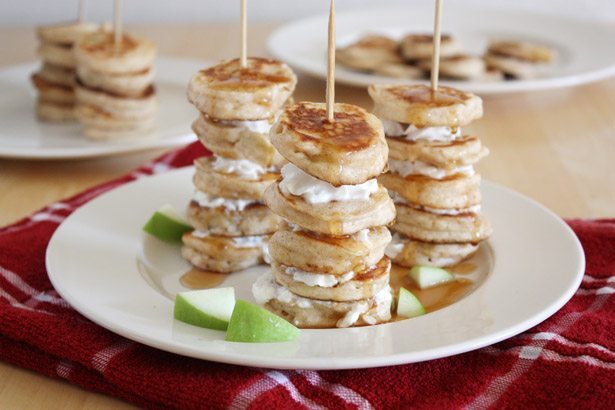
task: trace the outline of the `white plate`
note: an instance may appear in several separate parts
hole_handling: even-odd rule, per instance
[[[541,15],[524,12],[464,5],[445,4],[443,11],[443,32],[451,33],[462,41],[466,50],[471,53],[482,54],[489,38],[507,38],[534,41],[554,47],[559,52],[559,58],[542,77],[531,80],[517,80],[494,82],[442,81],[447,85],[483,94],[491,94],[526,91],[573,86],[606,78],[615,74],[615,48],[612,43],[615,36],[615,26],[598,22],[573,20],[553,15]],[[409,32],[428,33],[433,32],[433,2],[422,2],[406,8],[380,6],[380,8],[340,13],[336,16],[337,38],[338,45],[345,45],[368,33],[382,33],[398,38]],[[326,15],[304,19],[285,25],[272,34],[268,42],[268,49],[273,56],[288,63],[299,71],[322,78],[326,78]],[[409,81],[353,71],[338,64],[336,68],[336,82],[365,87],[374,83],[407,83]]]
[[[190,268],[181,258],[179,247],[163,243],[142,233],[141,226],[161,204],[170,203],[179,209],[184,209],[192,194],[192,166],[132,182],[98,197],[73,213],[55,232],[48,247],[46,263],[50,279],[58,292],[80,313],[104,327],[128,338],[163,350],[197,358],[236,364],[274,368],[342,369],[393,365],[443,357],[479,348],[518,334],[549,317],[567,302],[579,285],[584,271],[584,255],[576,236],[562,220],[537,203],[512,191],[489,182],[483,184],[485,214],[492,220],[495,232],[479,256],[484,273],[476,290],[461,300],[445,308],[418,318],[378,326],[346,329],[303,330],[298,341],[289,343],[249,344],[224,342],[224,332],[197,328],[173,320],[173,294],[182,289],[177,278]],[[251,300],[251,283],[266,267],[260,267],[230,276],[222,286],[235,286],[238,297]]]
[[[196,139],[189,126],[196,116],[196,111],[186,100],[186,89],[189,78],[196,72],[207,64],[199,61],[168,58],[159,58],[156,62],[156,82],[159,94],[159,108],[156,133],[146,138],[111,141],[91,141],[82,136],[78,123],[60,124],[40,122],[35,119],[35,110],[36,94],[30,82],[30,75],[38,69],[39,63],[24,64],[0,69],[0,157],[32,159],[65,159],[104,156],[153,148],[171,147],[188,143]]]

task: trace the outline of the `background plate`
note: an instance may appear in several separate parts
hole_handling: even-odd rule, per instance
[[[89,140],[81,135],[79,123],[57,124],[36,121],[35,115],[36,93],[30,82],[30,75],[38,69],[39,63],[24,64],[0,69],[0,157],[32,159],[70,159],[112,155],[147,149],[168,147],[186,144],[197,139],[189,127],[197,114],[186,98],[186,87],[191,76],[208,63],[199,61],[169,58],[159,58],[156,62],[156,83],[159,94],[159,107],[157,122],[157,129],[154,134],[146,138],[138,138],[126,140],[96,141]]]
[[[546,74],[536,79],[492,82],[462,81],[442,81],[443,84],[482,94],[491,94],[526,91],[573,86],[606,78],[615,74],[615,48],[612,43],[615,36],[615,27],[606,23],[575,20],[553,15],[542,15],[525,12],[464,5],[444,4],[442,30],[457,37],[469,53],[482,54],[489,38],[507,38],[534,41],[553,47],[559,52],[559,58]],[[433,29],[433,2],[424,2],[405,8],[387,7],[380,2],[379,8],[336,14],[337,45],[345,45],[357,39],[361,34],[382,33],[398,38],[407,32],[431,33]],[[326,79],[326,15],[296,21],[285,25],[272,34],[268,42],[268,49],[273,56],[286,62],[299,71]],[[365,87],[374,83],[408,83],[410,80],[403,80],[349,70],[338,64],[336,68],[336,82]]]
[[[488,242],[486,259],[493,263],[492,271],[475,291],[455,304],[418,318],[376,326],[345,329],[302,330],[299,340],[287,343],[253,344],[225,342],[223,332],[194,327],[173,320],[173,303],[163,289],[176,292],[177,273],[189,267],[179,258],[179,246],[161,244],[159,260],[152,256],[153,246],[141,231],[142,225],[161,204],[169,203],[182,210],[191,198],[193,167],[188,167],[129,183],[98,197],[73,213],[54,233],[47,251],[47,269],[54,287],[76,310],[103,327],[136,341],[177,354],[227,363],[274,368],[338,369],[373,367],[415,362],[447,356],[483,347],[522,332],[550,316],[568,301],[580,284],[584,270],[584,255],[576,236],[561,219],[537,203],[512,191],[489,182],[483,182],[483,210],[492,222],[495,232]],[[266,268],[261,267],[232,275],[224,285],[234,285],[239,297],[251,299],[251,279]],[[144,262],[154,265],[148,268],[160,272],[157,284],[150,275],[142,276],[139,268]]]

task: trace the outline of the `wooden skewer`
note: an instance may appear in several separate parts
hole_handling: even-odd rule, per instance
[[[122,30],[121,6],[121,0],[114,0],[114,41],[116,52],[120,47],[123,35]]]
[[[441,18],[442,0],[435,0],[436,5],[434,22],[433,45],[432,65],[431,74],[431,88],[433,92],[437,91],[438,87],[439,73],[440,51],[441,33]]]
[[[326,100],[327,120],[330,122],[334,121],[334,111],[335,89],[335,14],[335,7],[334,0],[330,0],[330,6],[328,28],[328,56],[327,73]]]
[[[240,63],[241,67],[243,68],[247,67],[247,13],[246,0],[241,0],[241,15],[240,19],[241,29],[241,42]]]
[[[81,23],[85,22],[86,14],[86,0],[81,0],[79,1],[78,18],[78,22]]]

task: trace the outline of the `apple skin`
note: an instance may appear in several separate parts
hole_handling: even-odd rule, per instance
[[[400,316],[410,318],[423,315],[427,312],[416,296],[406,289],[404,288],[400,288],[399,293],[397,304],[397,315]]]
[[[271,342],[284,342],[296,340],[299,336],[300,330],[282,318],[257,305],[238,299],[233,310],[226,334],[225,340],[232,342],[262,343]]]
[[[183,234],[193,230],[192,227],[165,214],[159,211],[156,211],[143,227],[143,230],[161,240],[172,243],[181,243]]]
[[[174,319],[196,326],[217,330],[226,330],[228,326],[228,321],[235,302],[233,288],[217,288],[179,293],[176,297],[174,308]],[[206,312],[208,303],[214,305],[217,315]],[[224,312],[224,305],[228,306],[226,314]]]
[[[441,285],[455,280],[455,277],[450,273],[444,269],[428,266],[418,266],[418,265],[411,268],[409,275],[414,281],[420,289],[425,289]]]

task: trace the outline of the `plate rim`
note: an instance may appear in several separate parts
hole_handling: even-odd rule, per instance
[[[441,84],[457,88],[465,89],[483,95],[498,95],[566,88],[600,81],[615,76],[615,58],[610,65],[580,73],[563,75],[558,77],[518,80],[511,82],[477,82],[441,80]],[[275,58],[287,62],[295,71],[320,79],[326,79],[326,72],[318,68],[303,66],[290,61],[288,53],[280,50],[277,46],[278,38],[285,37],[285,31],[297,25],[304,24],[311,21],[316,22],[327,19],[327,15],[320,14],[290,21],[280,26],[268,36],[266,44],[267,51]],[[336,74],[336,83],[363,88],[375,83],[408,84],[426,84],[428,80],[423,81],[398,79],[377,75],[355,72],[342,67],[342,76]],[[571,22],[594,25],[615,35],[615,27],[603,21],[589,21],[568,16],[562,16],[511,8],[501,9],[490,6],[480,7],[473,5],[466,5],[466,9],[473,9],[491,12],[510,13],[567,22]],[[359,14],[369,12],[389,12],[406,9],[398,5],[367,7],[357,10],[350,10],[337,13],[338,19],[347,15]],[[449,8],[458,8],[458,5],[450,5]]]
[[[189,129],[184,132],[178,132],[171,136],[155,139],[144,139],[142,143],[123,146],[114,146],[70,147],[41,150],[37,149],[25,149],[17,147],[4,147],[0,145],[0,159],[33,160],[39,161],[78,160],[92,158],[102,158],[159,149],[181,146],[197,140],[194,133]],[[156,58],[156,66],[179,64],[187,66],[204,66],[210,64],[210,60],[194,58],[189,58],[161,55]],[[0,77],[6,72],[18,71],[31,72],[39,66],[40,60],[0,66]],[[29,86],[24,76],[24,86]],[[182,83],[187,83],[188,79],[182,78]],[[177,84],[181,80],[177,78]],[[33,117],[32,121],[36,121]]]
[[[62,225],[73,216],[100,198],[113,194],[117,189],[130,189],[131,185],[140,183],[145,179],[154,178],[174,173],[191,171],[193,167],[182,167],[161,174],[143,177],[107,191],[73,212],[54,232],[48,244],[45,254],[45,262],[49,278],[56,291],[78,312],[100,326],[129,339],[165,351],[198,359],[245,366],[281,369],[292,369],[331,370],[365,368],[413,363],[447,357],[475,350],[501,341],[525,331],[550,317],[565,305],[573,296],[582,281],[585,269],[585,255],[580,241],[568,224],[553,212],[535,200],[504,186],[487,180],[483,184],[528,202],[547,214],[551,218],[570,236],[578,253],[575,280],[564,292],[545,309],[520,322],[494,333],[483,336],[475,336],[467,340],[436,348],[371,357],[367,356],[354,357],[349,355],[339,359],[325,358],[259,356],[235,352],[209,352],[173,339],[161,341],[149,339],[143,335],[131,333],[127,326],[123,326],[97,313],[95,307],[84,305],[66,289],[63,282],[53,271],[52,266],[56,244],[62,233]],[[160,295],[168,304],[173,303]],[[433,313],[444,312],[446,308]],[[395,325],[391,323],[379,326]],[[304,331],[322,331],[309,329]],[[492,247],[491,252],[497,252]]]

